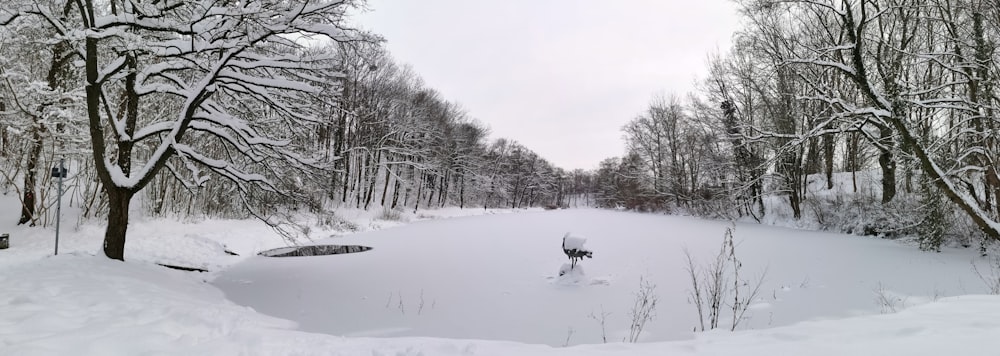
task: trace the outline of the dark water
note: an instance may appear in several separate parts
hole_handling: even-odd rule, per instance
[[[367,246],[353,245],[309,245],[311,246],[289,247],[281,248],[264,251],[259,253],[259,255],[270,257],[294,257],[317,256],[363,252],[373,249]]]

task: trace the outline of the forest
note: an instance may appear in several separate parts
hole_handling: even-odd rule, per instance
[[[660,95],[622,128],[626,149],[622,156],[605,159],[593,171],[561,169],[513,139],[496,138],[467,111],[423,83],[418,72],[394,59],[378,35],[352,27],[347,13],[361,4],[350,0],[272,2],[93,0],[10,0],[0,12],[0,191],[20,198],[19,224],[50,225],[55,217],[55,181],[49,171],[63,162],[68,168],[66,202],[83,210],[81,218],[108,221],[103,251],[109,258],[122,259],[130,211],[158,217],[257,217],[290,234],[289,224],[300,213],[322,214],[338,207],[392,211],[454,206],[473,209],[592,206],[760,221],[787,219],[820,229],[889,237],[916,236],[922,249],[937,250],[944,244],[980,245],[1000,238],[1000,179],[993,158],[999,147],[996,95],[1000,7],[982,0],[736,0],[744,24],[727,52],[708,55],[708,73],[695,92]],[[836,176],[851,177],[848,192],[858,193],[858,175],[878,177],[878,194],[829,194],[807,188],[819,184],[833,190]]]

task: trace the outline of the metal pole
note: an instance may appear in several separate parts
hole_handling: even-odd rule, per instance
[[[61,202],[62,194],[63,180],[65,176],[64,159],[60,159],[59,169],[58,190],[57,216],[56,221],[55,250],[54,254],[58,256],[59,236],[60,229],[61,211]]]

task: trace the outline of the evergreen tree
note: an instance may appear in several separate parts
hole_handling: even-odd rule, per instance
[[[921,204],[919,213],[921,217],[919,225],[917,227],[917,233],[920,249],[926,251],[931,251],[940,252],[940,248],[943,240],[944,233],[951,227],[946,217],[946,203],[934,183],[926,178],[920,180],[919,200]]]

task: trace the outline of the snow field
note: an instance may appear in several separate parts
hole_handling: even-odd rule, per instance
[[[560,346],[602,342],[601,326],[588,315],[609,312],[605,337],[618,342],[629,332],[628,312],[642,277],[655,285],[659,301],[655,319],[647,325],[642,342],[691,339],[698,319],[688,296],[690,284],[682,249],[687,248],[702,263],[715,256],[728,223],[677,217],[598,210],[567,210],[425,222],[316,242],[374,246],[372,251],[348,255],[281,259],[254,257],[223,272],[214,282],[230,299],[264,313],[296,321],[306,331],[355,336],[432,337],[505,340]],[[971,271],[972,250],[948,249],[938,254],[921,252],[912,247],[881,239],[738,223],[735,230],[736,249],[743,264],[743,278],[751,280],[767,270],[759,298],[755,300],[739,329],[762,329],[814,320],[880,314],[884,306],[877,297],[883,294],[897,311],[942,297],[985,292],[984,284]],[[580,262],[587,275],[556,278],[561,266],[568,262],[559,245],[568,230],[588,238],[587,246],[596,256]]]
[[[890,314],[805,322],[789,326],[737,332],[708,332],[686,341],[627,344],[618,343],[576,346],[567,348],[502,341],[464,340],[432,338],[387,338],[341,337],[296,331],[292,322],[265,316],[226,300],[219,290],[201,281],[198,274],[175,271],[140,262],[118,262],[83,254],[68,254],[3,269],[0,279],[5,291],[0,296],[0,353],[14,355],[344,355],[415,356],[519,355],[532,356],[550,355],[581,356],[616,355],[736,355],[759,356],[808,354],[817,356],[852,355],[993,355],[1000,344],[1000,296],[966,296],[947,298]]]
[[[97,257],[103,230],[95,224],[64,224],[60,256],[51,256],[53,229],[0,225],[0,232],[12,233],[12,248],[0,251],[0,355],[424,355],[789,355],[939,355],[944,354],[993,355],[1000,344],[1000,297],[965,295],[985,292],[984,284],[971,272],[970,261],[978,260],[970,250],[946,249],[941,253],[923,253],[893,241],[744,224],[736,225],[737,250],[748,274],[768,268],[766,283],[741,331],[690,334],[695,310],[687,303],[683,253],[684,246],[703,261],[717,252],[726,223],[686,218],[592,210],[538,212],[419,222],[432,217],[476,214],[482,211],[456,209],[403,215],[403,221],[377,221],[380,212],[340,211],[338,218],[365,232],[353,235],[317,228],[310,233],[315,243],[363,244],[376,248],[364,253],[306,258],[264,258],[254,253],[286,244],[284,240],[256,221],[202,220],[192,224],[162,219],[137,219],[132,225],[125,263]],[[640,276],[656,284],[660,305],[640,344],[615,343],[627,332],[627,313]],[[555,277],[566,258],[557,245],[568,230],[588,237],[587,248],[596,251],[569,280]],[[208,274],[175,271],[152,264],[172,263],[212,268]],[[587,315],[603,312],[611,312],[607,318],[608,344],[600,344],[600,326]],[[242,255],[225,255],[224,248]],[[893,304],[889,311],[880,299]]]

